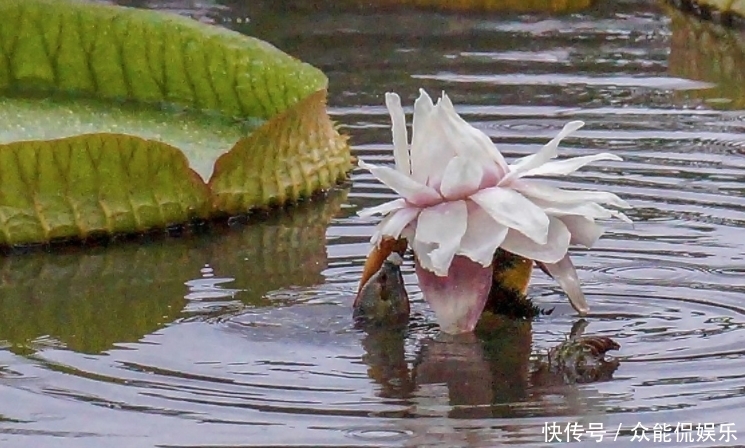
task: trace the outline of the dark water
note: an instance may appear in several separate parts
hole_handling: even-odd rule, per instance
[[[136,2],[143,6],[173,9],[262,37],[324,70],[330,77],[330,110],[352,139],[355,154],[370,160],[392,161],[387,113],[382,104],[384,91],[395,90],[411,105],[419,87],[447,91],[464,117],[490,135],[509,159],[532,153],[570,120],[583,119],[588,125],[563,145],[562,154],[579,155],[610,150],[625,161],[587,167],[570,179],[571,183],[613,191],[633,203],[633,226],[613,223],[595,249],[572,253],[593,310],[585,333],[611,336],[620,343],[622,363],[610,382],[568,386],[536,373],[536,354],[562,341],[578,321],[555,283],[536,272],[530,292],[536,303],[555,312],[528,325],[507,325],[488,337],[448,344],[432,342],[431,315],[422,302],[409,266],[406,277],[414,302],[414,325],[407,333],[365,334],[350,328],[350,306],[375,220],[358,218],[354,212],[391,196],[365,172],[354,171],[352,188],[259,226],[245,226],[209,235],[55,255],[37,254],[0,260],[0,446],[4,447],[479,446],[543,444],[545,424],[602,425],[607,433],[601,444],[652,446],[654,425],[685,423],[700,424],[714,424],[713,437],[701,446],[732,446],[745,443],[745,278],[745,39],[681,17],[653,2],[607,0],[584,12],[566,16],[500,14],[462,17],[423,13],[378,14],[353,12],[277,14],[269,8],[219,7],[206,3]],[[649,441],[631,442],[632,429],[638,422],[649,428]],[[744,433],[726,444],[720,424]],[[584,434],[583,443],[599,445]]]

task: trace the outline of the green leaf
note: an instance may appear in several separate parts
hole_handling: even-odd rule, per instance
[[[270,118],[314,92],[327,87],[327,79],[321,71],[286,54],[268,43],[219,27],[207,25],[185,17],[151,11],[64,0],[0,0],[0,89],[65,92],[103,99],[122,99],[145,103],[172,103],[203,110],[213,110],[228,116]]]
[[[292,108],[274,118],[258,129],[249,137],[238,142],[235,147],[218,159],[209,186],[213,196],[213,208],[215,213],[233,215],[242,213],[253,207],[267,207],[311,196],[315,192],[327,188],[344,178],[351,165],[351,158],[345,137],[339,135],[325,112],[325,91],[319,91]]]
[[[186,158],[178,149],[160,142],[149,141],[138,137],[114,134],[93,134],[46,141],[29,141],[0,145],[0,245],[13,245],[66,239],[72,236],[84,238],[106,234],[139,232],[207,217],[209,213],[209,191],[196,173],[189,168]]]
[[[338,134],[325,109],[327,77],[319,70],[292,57],[265,42],[226,29],[206,25],[184,17],[148,11],[67,0],[0,0],[0,113],[0,245],[14,245],[146,231],[229,214],[236,215],[277,204],[291,203],[335,186],[352,167],[347,139]]]
[[[185,154],[194,170],[206,181],[211,175],[216,157],[229,149],[258,125],[245,123],[214,114],[209,115],[187,110],[166,110],[138,104],[107,104],[96,100],[60,98],[48,98],[0,97],[0,144],[31,140],[48,140],[84,134],[109,133],[132,135],[163,142],[178,148]]]

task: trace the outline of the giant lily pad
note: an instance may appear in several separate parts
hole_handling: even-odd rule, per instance
[[[176,15],[69,0],[0,0],[0,143],[0,245],[13,245],[144,231],[294,202],[329,188],[343,179],[352,166],[347,140],[337,132],[325,109],[327,79],[321,71],[258,39]]]

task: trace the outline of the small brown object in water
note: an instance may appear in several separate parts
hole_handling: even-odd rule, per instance
[[[409,301],[400,267],[403,261],[401,256],[396,252],[391,252],[383,262],[378,271],[367,280],[360,290],[353,304],[353,317],[356,323],[377,325],[390,324],[404,324],[408,322],[410,311]]]
[[[606,352],[613,350],[618,350],[621,346],[609,337],[601,336],[579,336],[572,337],[548,351],[548,367],[553,374],[558,374],[564,377],[565,382],[576,383],[587,383],[606,380],[610,379],[620,363],[617,359],[606,359]]]
[[[397,240],[390,238],[384,238],[379,244],[373,247],[365,262],[358,289],[358,297],[363,287],[368,281],[368,280],[380,270],[386,260],[392,252],[396,252],[398,255],[403,256],[407,248],[407,241],[401,237]]]

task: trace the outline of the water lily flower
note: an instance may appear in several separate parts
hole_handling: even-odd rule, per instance
[[[482,312],[491,286],[492,260],[497,248],[534,260],[560,284],[577,312],[584,315],[589,311],[576,271],[568,255],[568,247],[574,243],[590,248],[604,232],[595,220],[615,217],[629,222],[624,214],[604,207],[630,208],[626,202],[610,192],[565,190],[548,185],[533,177],[567,175],[592,162],[606,160],[619,161],[619,157],[609,153],[555,160],[561,140],[584,125],[582,121],[573,121],[565,125],[558,135],[537,152],[508,164],[487,135],[470,125],[457,114],[450,99],[444,92],[436,105],[423,89],[420,94],[414,105],[411,145],[409,144],[405,116],[399,96],[394,93],[386,93],[386,104],[391,117],[395,167],[374,165],[359,160],[358,164],[398,194],[400,198],[359,212],[360,216],[383,215],[370,242],[379,246],[384,239],[405,238],[414,254],[417,279],[425,299],[434,311],[442,331],[453,334],[473,331]]]

